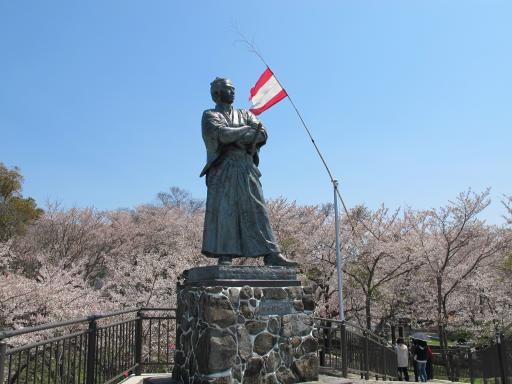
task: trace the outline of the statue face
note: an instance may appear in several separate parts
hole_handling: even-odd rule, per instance
[[[235,94],[235,89],[231,82],[226,82],[220,87],[219,92],[219,98],[221,103],[228,104],[232,104],[234,100]]]

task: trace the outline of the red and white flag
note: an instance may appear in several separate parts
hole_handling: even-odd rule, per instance
[[[286,92],[281,86],[268,66],[264,73],[260,77],[253,88],[250,91],[250,95],[249,100],[252,102],[253,106],[250,110],[253,114],[258,115],[280,101],[287,96]]]

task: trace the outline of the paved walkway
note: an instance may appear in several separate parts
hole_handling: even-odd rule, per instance
[[[375,378],[367,380],[361,379],[359,375],[349,374],[348,378],[339,377],[321,374],[318,381],[313,381],[302,384],[376,384],[389,383],[404,384],[404,381],[382,380],[375,380]],[[426,384],[455,384],[458,382],[452,382],[448,380],[429,380]]]
[[[321,374],[318,381],[313,381],[302,383],[303,384],[378,384],[389,383],[404,384],[404,381],[379,380],[371,379],[367,380],[361,379],[359,375],[349,374],[349,378],[345,378],[331,375]],[[158,380],[153,380],[153,383],[160,384],[172,384],[173,382],[171,379],[170,374],[146,374],[139,376],[132,376],[126,379],[121,383],[126,384],[141,384],[144,378],[151,377]],[[455,384],[457,383],[446,380],[430,380],[427,384]]]

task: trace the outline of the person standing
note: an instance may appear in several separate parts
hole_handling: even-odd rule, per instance
[[[409,351],[407,346],[404,342],[403,338],[398,338],[396,347],[395,348],[397,356],[397,363],[399,379],[402,380],[409,381],[408,368],[409,363],[408,358]]]
[[[427,360],[427,343],[423,340],[418,340],[415,350],[415,360],[417,364],[418,373],[418,377],[421,382],[426,382],[427,380],[426,368]]]
[[[433,352],[430,346],[427,346],[427,361],[426,368],[427,378],[428,380],[432,380],[434,379],[433,374],[433,365],[434,357]]]

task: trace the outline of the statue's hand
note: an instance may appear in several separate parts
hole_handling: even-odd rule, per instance
[[[262,124],[263,123],[259,123],[256,129],[256,135],[257,135],[254,140],[255,140],[256,143],[264,142],[266,139],[266,131]]]
[[[248,145],[252,144],[255,138],[256,133],[257,135],[257,130],[254,128],[250,127],[249,126],[247,130],[241,138],[240,141],[241,144]]]

